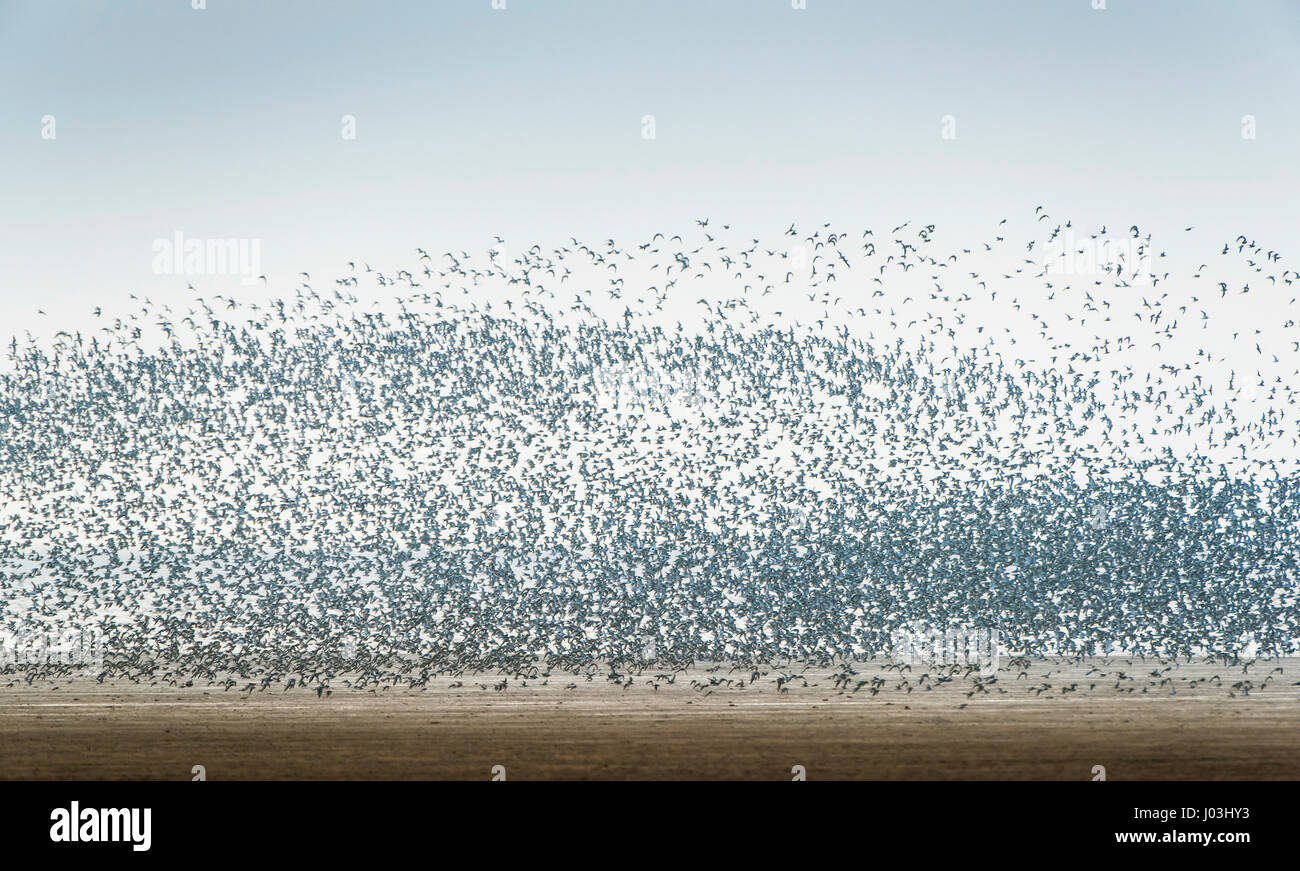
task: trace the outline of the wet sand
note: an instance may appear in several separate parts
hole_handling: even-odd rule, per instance
[[[564,673],[527,681],[493,675],[437,678],[425,689],[350,689],[335,679],[331,696],[280,684],[252,693],[217,686],[151,687],[128,682],[10,683],[12,676],[0,679],[0,779],[191,779],[194,765],[203,765],[208,779],[492,779],[494,766],[504,766],[506,779],[791,779],[794,766],[803,766],[808,779],[1091,779],[1098,764],[1110,780],[1300,779],[1300,659],[1250,666],[1163,664],[1097,659],[1067,666],[1049,661],[1003,668],[981,691],[969,675],[918,666],[902,671],[882,665],[855,665],[846,685],[835,686],[833,670],[775,669],[750,682],[751,672],[718,667],[655,680],[653,668],[621,684]],[[801,674],[776,688],[776,676]]]

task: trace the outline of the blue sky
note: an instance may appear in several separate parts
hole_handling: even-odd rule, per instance
[[[0,2],[0,333],[51,331],[35,308],[75,318],[95,305],[123,305],[130,291],[183,300],[187,279],[152,273],[151,244],[170,236],[258,238],[269,283],[245,293],[288,293],[299,270],[340,276],[348,259],[410,267],[413,248],[483,250],[497,233],[516,245],[614,237],[633,243],[658,230],[679,231],[706,214],[758,236],[777,235],[791,222],[873,227],[913,220],[972,235],[1005,214],[1030,214],[1039,203],[1082,224],[1139,224],[1169,231],[1195,224],[1204,236],[1170,241],[1208,247],[1241,231],[1284,250],[1298,237],[1296,155],[1300,153],[1300,3],[1109,0],[1101,11],[1088,0],[867,2],[811,0],[799,11],[787,0],[508,1],[503,11],[484,0],[433,2],[206,2],[62,2]],[[1241,118],[1255,115],[1258,138],[1243,140]],[[343,115],[356,117],[356,140],[340,136]],[[956,139],[940,137],[944,115],[956,118]],[[204,289],[238,288],[238,281],[216,276]],[[46,115],[55,116],[57,139],[41,138]],[[655,116],[656,138],[642,138],[644,115]]]

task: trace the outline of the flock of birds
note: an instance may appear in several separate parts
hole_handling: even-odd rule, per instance
[[[1291,311],[1300,277],[1276,253],[1242,235],[1178,278],[1140,228],[1083,233],[1036,210],[1020,243],[1003,221],[982,243],[944,248],[933,225],[849,232],[789,230],[769,245],[700,219],[690,231],[621,248],[613,239],[502,253],[503,239],[483,255],[416,250],[414,266],[391,274],[356,262],[328,288],[303,279],[288,297],[247,303],[194,288],[179,305],[145,299],[122,317],[95,310],[97,328],[11,342],[0,392],[0,628],[16,639],[94,625],[104,633],[99,679],[316,689],[412,684],[482,672],[522,675],[608,663],[641,664],[668,675],[699,661],[846,663],[888,654],[891,634],[904,625],[993,627],[1016,656],[1221,657],[1225,663],[1296,653],[1300,614],[1300,437],[1295,416],[1300,347]],[[64,675],[72,666],[30,662],[6,667],[27,680]],[[1085,249],[1099,255],[1088,271],[1060,267]]]

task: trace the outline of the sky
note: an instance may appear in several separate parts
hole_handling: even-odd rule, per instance
[[[1142,343],[1134,351],[1148,371],[1211,349],[1221,383],[1299,383],[1292,304],[1278,294],[1235,292],[1253,274],[1234,272],[1230,298],[1206,292],[1185,277],[1240,234],[1293,258],[1300,238],[1300,3],[1295,0],[806,0],[337,0],[64,0],[0,0],[0,338],[97,327],[93,309],[120,314],[139,306],[132,293],[181,310],[221,292],[252,302],[293,294],[304,271],[324,290],[356,260],[387,272],[418,268],[417,252],[522,250],[613,238],[630,249],[660,232],[700,241],[699,219],[730,226],[739,245],[753,238],[784,246],[787,226],[877,232],[883,258],[890,227],[936,225],[936,255],[968,247],[990,291],[1025,256],[1010,246],[983,260],[980,242],[1028,238],[1068,219],[1082,241],[1100,228],[1142,227],[1179,278],[1115,298],[1113,329],[1119,335],[1150,314],[1145,295],[1175,294],[1165,311],[1186,299],[1181,348]],[[960,342],[998,339],[1009,363],[1020,356],[1046,364],[1051,342],[1069,329],[1042,298],[1020,298],[972,302]],[[249,268],[182,275],[160,264],[159,253],[178,237],[201,240],[234,239],[258,255]],[[929,279],[918,270],[892,286],[888,314],[854,321],[873,340],[888,341],[928,311]],[[867,305],[874,266],[859,259],[842,292]],[[691,312],[698,295],[741,292],[711,276],[682,297]],[[782,289],[763,305],[794,317],[803,289]],[[1052,321],[1052,338],[1037,342],[1042,314]],[[1294,444],[1277,442],[1277,458],[1295,460]],[[627,268],[629,286],[659,280]],[[777,277],[785,271],[779,256],[760,268]],[[1182,457],[1207,448],[1170,441]],[[625,303],[600,301],[611,318]]]
[[[753,237],[777,237],[790,223],[846,229],[932,222],[954,240],[983,238],[1002,216],[1031,217],[1037,205],[1084,226],[1139,224],[1195,258],[1241,232],[1281,251],[1297,238],[1300,140],[1300,4],[1283,0],[1233,3],[1186,0],[1075,0],[874,2],[763,0],[536,0],[413,2],[242,2],[238,0],[77,2],[0,0],[0,336],[87,324],[92,307],[125,310],[130,292],[176,303],[198,292],[272,296],[292,292],[299,272],[339,277],[353,258],[395,269],[414,266],[414,249],[484,251],[499,234],[512,247],[611,237],[635,244],[657,231],[684,232],[705,216]],[[255,240],[265,284],[247,276],[158,274],[155,241],[185,238]],[[1254,117],[1254,138],[1242,137],[1246,115]]]

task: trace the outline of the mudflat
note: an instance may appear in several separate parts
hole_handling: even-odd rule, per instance
[[[1098,765],[1110,780],[1300,779],[1300,659],[1239,665],[1158,663],[1101,658],[1067,663],[1043,661],[1001,669],[992,680],[962,670],[870,663],[819,669],[763,668],[703,667],[673,675],[653,671],[616,676],[557,673],[525,680],[488,674],[438,677],[424,686],[351,686],[335,678],[328,690],[279,683],[250,691],[197,681],[191,687],[151,686],[125,681],[26,682],[15,676],[0,677],[0,779],[190,779],[199,764],[210,780],[311,779],[490,779],[501,765],[506,779],[725,779],[790,780],[801,767],[807,779],[1092,779]]]

